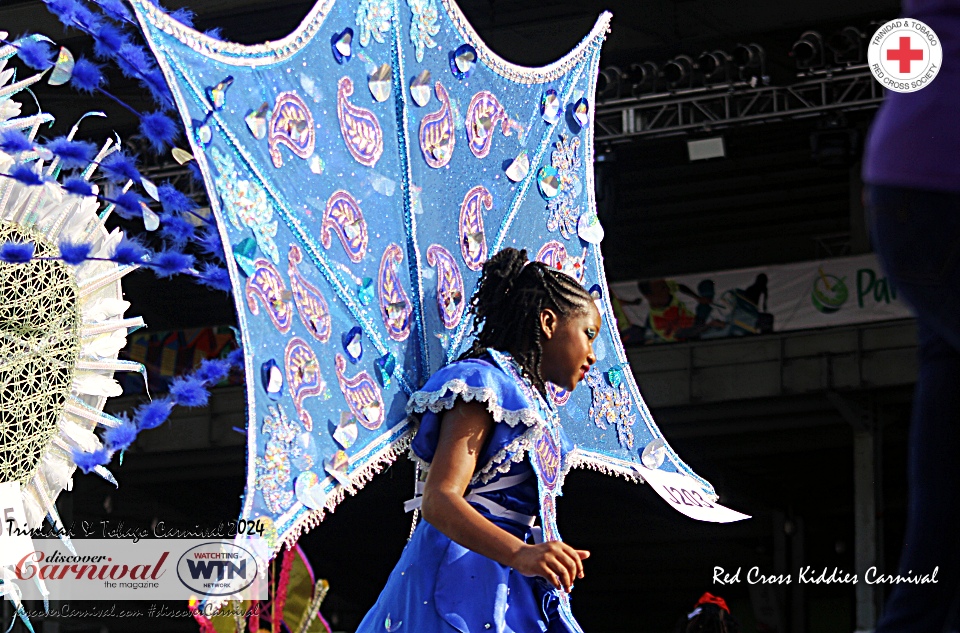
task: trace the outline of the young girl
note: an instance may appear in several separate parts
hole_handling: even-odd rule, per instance
[[[417,490],[423,494],[406,503],[408,511],[419,507],[423,516],[377,602],[361,623],[358,632],[508,632],[527,633],[581,631],[570,613],[566,594],[583,574],[583,562],[590,554],[558,541],[552,511],[553,497],[544,494],[563,474],[563,455],[572,448],[552,405],[547,383],[569,391],[575,388],[596,360],[592,346],[602,322],[593,298],[573,278],[542,263],[528,261],[526,251],[507,248],[485,263],[479,285],[470,303],[474,319],[475,343],[459,360],[436,372],[408,403],[408,412],[420,420],[410,455],[427,475]],[[539,514],[542,526],[533,527]]]

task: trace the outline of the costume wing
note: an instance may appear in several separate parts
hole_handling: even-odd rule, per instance
[[[607,327],[597,346],[599,372],[590,372],[589,388],[551,394],[563,407],[566,429],[577,445],[576,463],[636,479],[641,450],[661,437],[637,389],[615,330],[598,246],[602,236],[593,195],[593,99],[600,49],[611,15],[603,14],[583,43],[562,59],[544,68],[522,68],[501,60],[482,43],[452,0],[320,0],[294,33],[278,41],[250,47],[216,40],[181,25],[146,0],[132,0],[144,33],[169,81],[207,187],[225,245],[245,352],[248,407],[248,469],[242,519],[261,519],[274,529],[272,547],[294,539],[405,449],[411,431],[404,409],[408,394],[468,345],[469,325],[465,308],[487,256],[506,246],[526,247],[531,254],[576,276],[599,297]],[[664,469],[693,474],[661,441],[648,452],[668,458]]]

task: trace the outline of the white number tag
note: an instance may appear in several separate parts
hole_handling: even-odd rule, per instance
[[[727,523],[750,518],[750,516],[735,511],[708,499],[697,482],[691,477],[677,473],[635,465],[635,469],[656,492],[675,509],[685,515],[697,520],[708,522]]]

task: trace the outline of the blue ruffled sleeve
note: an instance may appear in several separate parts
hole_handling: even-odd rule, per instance
[[[483,402],[497,423],[477,462],[482,465],[474,480],[484,483],[506,469],[510,464],[521,460],[528,446],[525,437],[540,417],[537,410],[512,379],[494,363],[484,358],[457,361],[437,371],[420,390],[412,395],[407,406],[407,413],[419,419],[419,426],[411,447],[413,455],[426,465],[432,462],[437,446],[442,412],[453,407],[458,400]]]

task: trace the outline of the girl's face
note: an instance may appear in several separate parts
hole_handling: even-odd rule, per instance
[[[574,389],[597,359],[593,350],[593,342],[599,333],[602,323],[600,314],[593,301],[589,301],[585,309],[563,316],[548,308],[541,311],[542,347],[541,372],[543,379],[569,391]]]

